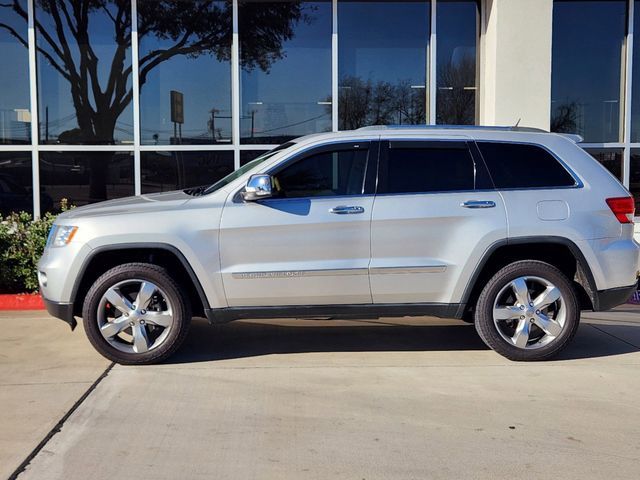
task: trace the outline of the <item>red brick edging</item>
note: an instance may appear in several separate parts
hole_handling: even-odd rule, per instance
[[[0,294],[0,311],[5,310],[42,310],[45,308],[41,296],[38,294]]]

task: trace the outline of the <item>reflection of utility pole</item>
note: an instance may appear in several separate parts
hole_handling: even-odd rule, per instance
[[[250,137],[252,138],[254,137],[254,133],[255,119],[256,110],[251,110],[251,132]]]
[[[211,116],[210,119],[210,129],[212,134],[212,138],[213,142],[216,142],[215,121],[215,115],[220,112],[220,110],[213,108],[210,111]]]
[[[48,143],[49,139],[49,113],[48,104],[45,108],[45,143]]]

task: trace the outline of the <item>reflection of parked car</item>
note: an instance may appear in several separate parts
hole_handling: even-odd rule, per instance
[[[80,314],[91,343],[106,357],[122,363],[151,363],[170,356],[185,338],[192,313],[207,316],[212,323],[259,317],[306,317],[369,318],[383,316],[431,315],[473,320],[482,339],[493,349],[512,360],[547,360],[567,346],[577,329],[581,310],[606,310],[627,300],[635,289],[640,249],[633,239],[634,204],[626,189],[571,138],[536,131],[490,128],[373,128],[303,137],[267,153],[209,187],[116,200],[69,211],[59,215],[38,268],[41,288],[49,312],[73,325]]]
[[[11,176],[4,174],[0,174],[0,215],[7,215],[12,212],[25,211],[31,212],[33,208],[33,200],[31,191],[25,188],[14,180]],[[43,192],[40,194],[41,200],[41,207],[42,211],[47,211],[51,210],[53,206],[53,202],[50,196]]]

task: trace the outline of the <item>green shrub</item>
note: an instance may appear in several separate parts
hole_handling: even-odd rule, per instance
[[[38,290],[37,271],[37,263],[43,252],[49,231],[56,217],[54,214],[46,213],[41,219],[33,220],[32,215],[26,212],[16,212],[4,217],[0,216],[0,293],[11,293],[34,292]],[[61,203],[63,212],[68,209],[65,199]]]

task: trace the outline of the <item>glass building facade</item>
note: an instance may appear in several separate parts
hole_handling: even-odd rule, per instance
[[[211,183],[282,142],[304,134],[351,129],[374,124],[479,124],[481,115],[482,28],[485,2],[478,0],[114,0],[8,0],[0,5],[0,164],[0,214],[22,209],[36,216],[59,209],[61,198],[76,206],[129,195],[166,191]],[[640,34],[640,0],[554,0],[553,9],[550,130],[583,134],[585,148],[640,198]]]

